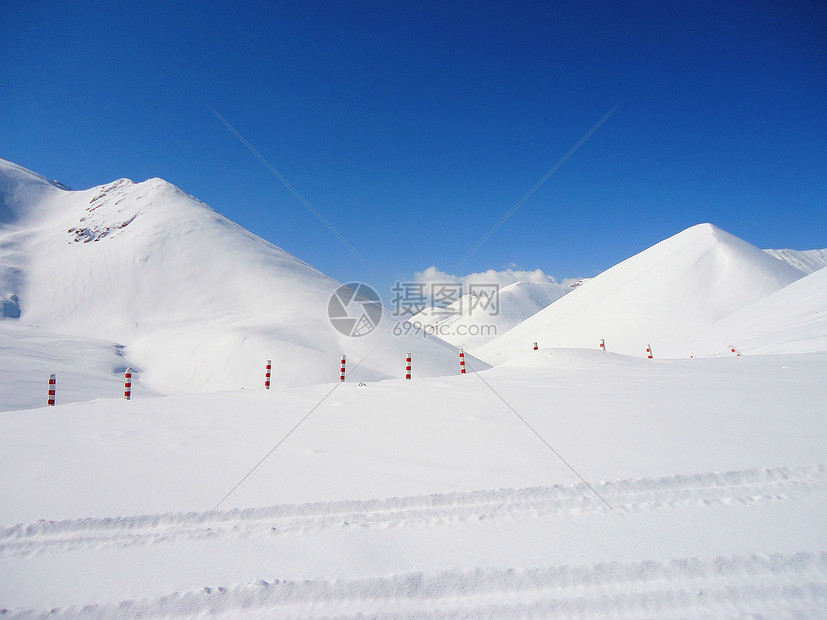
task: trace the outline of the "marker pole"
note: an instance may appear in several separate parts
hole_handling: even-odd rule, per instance
[[[125,400],[131,400],[132,376],[132,369],[128,367],[125,371],[124,388],[124,396]]]
[[[48,400],[48,406],[55,406],[56,386],[56,374],[51,374],[49,379]]]

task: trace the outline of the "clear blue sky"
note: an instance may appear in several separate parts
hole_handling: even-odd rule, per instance
[[[617,110],[528,201],[459,268],[460,274],[511,265],[542,270],[558,277],[590,276],[690,225],[708,220],[760,247],[827,248],[827,9],[823,2],[296,2],[269,3],[5,3],[0,28],[0,155],[79,190],[127,176],[138,181],[158,175],[181,187],[247,228],[338,279],[370,281],[385,295],[392,281],[434,264],[447,272],[614,105]],[[209,112],[212,105],[376,268],[369,271]]]

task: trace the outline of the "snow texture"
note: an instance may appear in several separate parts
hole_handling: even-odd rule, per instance
[[[773,256],[809,274],[821,269],[827,266],[827,249],[797,251],[789,249],[775,250],[769,249],[764,251]]]

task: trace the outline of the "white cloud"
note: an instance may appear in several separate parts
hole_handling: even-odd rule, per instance
[[[520,281],[525,281],[539,283],[558,283],[555,278],[538,269],[532,271],[513,269],[507,269],[498,271],[491,269],[481,272],[464,275],[452,275],[440,270],[435,266],[431,266],[423,271],[414,273],[414,282],[429,284],[460,283],[465,290],[469,284],[498,284],[501,288]]]

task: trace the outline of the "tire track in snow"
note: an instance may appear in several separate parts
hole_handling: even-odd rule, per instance
[[[791,554],[737,555],[667,560],[519,569],[487,568],[404,573],[391,576],[329,581],[287,581],[258,579],[249,584],[224,587],[204,587],[196,591],[176,592],[162,597],[46,610],[2,610],[16,618],[92,618],[208,615],[234,617],[241,615],[289,617],[385,618],[576,617],[601,617],[605,618],[682,616],[737,617],[768,614],[774,617],[820,617],[827,604],[827,551]]]
[[[533,516],[551,516],[557,513],[610,512],[594,496],[584,483],[572,485],[450,493],[397,498],[342,501],[194,513],[173,513],[97,519],[91,518],[62,521],[42,521],[0,528],[0,558],[18,557],[36,553],[61,553],[83,548],[123,547],[171,542],[183,539],[200,540],[221,537],[269,536],[287,534],[309,534],[330,528],[386,528]],[[827,497],[827,465],[806,467],[761,469],[600,482],[592,484],[622,514],[643,511],[736,505],[770,501],[800,500]]]

